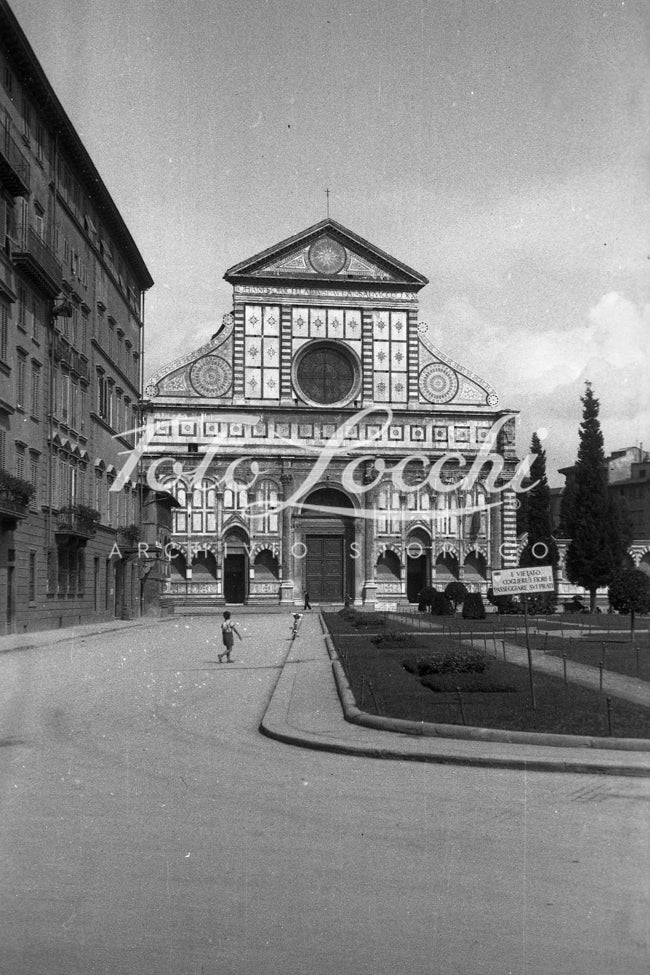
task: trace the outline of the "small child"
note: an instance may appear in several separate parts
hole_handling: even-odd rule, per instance
[[[231,654],[234,642],[234,638],[233,633],[236,633],[240,640],[242,639],[241,635],[238,630],[235,624],[231,619],[231,615],[229,611],[223,612],[224,620],[221,625],[222,639],[225,649],[224,651],[218,654],[218,660],[220,664],[224,655],[226,658],[226,662],[231,662]]]

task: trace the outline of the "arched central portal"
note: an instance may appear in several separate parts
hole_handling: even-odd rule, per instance
[[[354,511],[351,501],[343,492],[333,488],[322,488],[313,492],[305,499],[296,523],[298,541],[295,552],[297,567],[296,579],[302,578],[302,589],[309,592],[311,601],[321,603],[342,602],[347,594],[353,599],[355,586],[353,569]]]

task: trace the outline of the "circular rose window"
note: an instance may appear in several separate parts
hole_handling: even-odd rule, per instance
[[[314,242],[309,249],[308,254],[310,264],[317,273],[328,274],[337,274],[344,268],[347,258],[346,249],[337,241],[330,237],[322,237]]]
[[[305,400],[315,405],[338,405],[348,402],[358,396],[361,383],[361,375],[358,361],[352,352],[346,347],[327,342],[312,342],[303,347],[294,361],[294,384],[300,396]]]

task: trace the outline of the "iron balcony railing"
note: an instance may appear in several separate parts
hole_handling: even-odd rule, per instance
[[[27,196],[30,192],[30,164],[6,129],[0,137],[0,178],[12,195],[17,196]]]
[[[14,263],[25,273],[29,274],[41,287],[49,297],[54,298],[61,290],[63,277],[61,266],[53,253],[34,229],[30,227],[23,246],[16,249],[13,254]]]

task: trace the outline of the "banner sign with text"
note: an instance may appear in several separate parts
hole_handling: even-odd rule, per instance
[[[492,574],[492,588],[495,596],[508,595],[541,593],[555,590],[552,566],[541,566],[539,567],[521,567],[510,569],[494,570]]]

